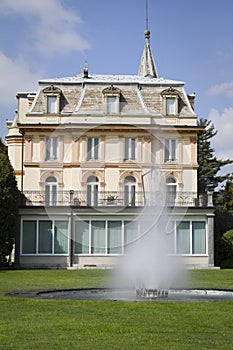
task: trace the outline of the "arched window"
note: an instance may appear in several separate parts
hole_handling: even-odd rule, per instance
[[[176,180],[173,178],[167,178],[166,180],[167,200],[167,205],[170,206],[174,206],[175,204],[177,188]]]
[[[136,186],[136,181],[134,177],[132,176],[127,176],[124,181],[124,204],[127,206],[135,206],[135,202]]]
[[[98,204],[98,191],[99,181],[97,177],[95,176],[90,176],[87,180],[87,205],[93,206],[97,206]]]
[[[57,205],[57,180],[55,177],[51,176],[50,176],[46,179],[45,184],[45,205],[48,206],[53,206]]]

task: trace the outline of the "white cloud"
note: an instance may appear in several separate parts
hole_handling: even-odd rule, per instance
[[[208,91],[208,94],[212,96],[216,96],[222,94],[226,96],[228,96],[232,97],[233,95],[233,81],[229,82],[226,82],[212,86]]]
[[[0,10],[1,14],[12,15],[19,15],[25,18],[29,26],[29,30],[28,32],[33,40],[31,49],[37,49],[40,53],[48,55],[61,52],[66,53],[73,51],[82,51],[90,47],[89,43],[78,32],[77,26],[82,22],[80,17],[75,13],[62,6],[61,0],[41,0],[37,1],[21,0],[0,0]]]
[[[15,102],[15,96],[18,91],[34,91],[37,87],[37,82],[41,74],[33,73],[29,71],[27,65],[21,60],[13,60],[6,56],[0,51],[0,65],[1,69],[0,90],[0,105],[7,105],[11,104]]]
[[[211,110],[208,117],[214,124],[216,130],[218,131],[216,136],[213,139],[213,145],[215,149],[215,153],[218,158],[223,159],[229,159],[227,158],[233,159],[233,108],[226,108],[221,112],[217,111],[219,110],[213,109]]]

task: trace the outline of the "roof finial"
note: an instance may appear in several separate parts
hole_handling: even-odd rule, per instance
[[[149,22],[148,19],[148,0],[146,0],[146,29],[144,33],[145,35],[146,40],[149,40],[150,38],[150,34],[148,22]]]
[[[158,76],[150,46],[150,32],[148,28],[149,27],[148,22],[149,22],[148,17],[148,0],[146,0],[146,29],[144,33],[146,41],[144,48],[144,50],[142,56],[138,74],[141,76],[156,78],[158,77]]]

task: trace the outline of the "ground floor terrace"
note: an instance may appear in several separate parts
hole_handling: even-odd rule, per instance
[[[169,207],[165,210],[159,206],[99,206],[95,207],[85,206],[26,206],[21,206],[16,244],[16,264],[23,268],[53,268],[57,269],[72,268],[110,268],[115,267],[119,260],[128,255],[135,245],[140,246],[149,232],[156,236],[165,235],[169,254],[176,255],[187,265],[194,268],[206,268],[214,266],[213,225],[214,216],[212,207],[186,206]],[[158,225],[162,218],[163,224]],[[158,244],[155,238],[154,245]]]

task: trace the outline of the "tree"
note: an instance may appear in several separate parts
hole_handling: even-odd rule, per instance
[[[221,268],[232,268],[233,266],[233,229],[231,229],[223,234],[223,236],[217,241],[216,245],[218,252],[218,262]]]
[[[226,182],[224,187],[220,190],[218,194],[217,201],[218,206],[222,211],[231,213],[232,215],[233,213],[233,184],[232,177],[230,178],[229,176],[229,178]]]
[[[202,118],[198,121],[198,126],[204,129],[200,132],[198,142],[198,162],[199,166],[198,173],[198,193],[205,193],[209,191],[213,191],[218,185],[229,178],[231,174],[221,175],[217,175],[221,168],[229,164],[233,163],[233,160],[228,159],[226,160],[221,160],[214,156],[214,150],[211,145],[211,139],[218,133],[215,129],[214,124],[209,120]]]
[[[18,201],[18,191],[15,177],[14,172],[7,153],[7,147],[3,144],[0,138],[0,209],[1,207],[0,214],[0,265],[8,263],[6,258],[12,251],[16,233],[17,225]]]

